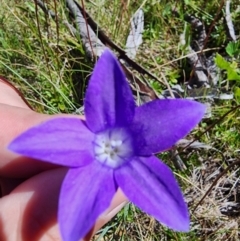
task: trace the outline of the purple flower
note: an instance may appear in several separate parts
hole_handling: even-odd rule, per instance
[[[63,182],[59,200],[59,210],[58,217],[62,236],[64,241],[76,241],[84,237],[94,224],[96,220],[109,206],[115,192],[119,186],[129,199],[141,209],[169,227],[178,231],[189,231],[189,218],[187,208],[178,185],[170,169],[153,154],[170,148],[196,126],[203,116],[205,109],[204,105],[197,102],[186,100],[158,100],[150,102],[139,107],[135,106],[133,97],[129,86],[118,62],[110,51],[106,50],[102,55],[95,67],[86,93],[85,104],[86,121],[75,118],[56,118],[28,130],[19,136],[9,145],[9,149],[22,155],[69,167],[69,170]]]

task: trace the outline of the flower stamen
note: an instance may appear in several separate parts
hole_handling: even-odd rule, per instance
[[[113,129],[102,132],[96,135],[93,145],[94,147],[95,158],[100,162],[110,167],[114,168],[118,167],[126,161],[133,155],[132,140],[131,136],[127,132],[124,128],[115,128],[117,129]]]

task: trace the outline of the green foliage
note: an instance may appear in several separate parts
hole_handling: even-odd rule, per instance
[[[58,23],[48,16],[38,7],[37,14],[35,11],[35,5],[33,1],[23,1],[25,2],[14,5],[14,11],[8,11],[8,6],[6,2],[1,5],[5,11],[4,17],[0,20],[0,73],[18,84],[24,94],[37,111],[48,113],[56,113],[63,112],[68,113],[74,112],[79,105],[77,98],[79,94],[73,87],[75,83],[72,82],[72,77],[79,72],[82,78],[79,78],[83,86],[87,75],[91,70],[91,65],[87,66],[87,62],[84,56],[79,55],[76,60],[70,52],[77,51],[82,53],[82,47],[70,33],[63,23],[66,18],[62,10],[62,6],[58,4]]]
[[[235,42],[232,42],[228,43],[227,48],[226,46],[226,51],[229,55],[229,56],[233,57],[238,58],[240,57],[240,42],[239,40]]]
[[[53,5],[57,2],[58,21],[57,22],[44,14],[40,7],[36,14],[33,0],[21,1],[12,1],[2,0],[0,11],[0,73],[10,79],[24,94],[36,111],[46,113],[72,113],[81,105],[81,101],[84,95],[86,80],[91,72],[93,64],[85,58],[83,46],[71,33],[64,23],[72,23],[66,14],[65,1],[45,1],[47,6],[53,10]],[[133,0],[127,1],[108,0],[104,1],[86,1],[86,9],[110,38],[123,48],[130,29],[130,17],[141,6],[145,14],[144,42],[141,46],[135,61],[141,65],[160,80],[164,76],[169,85],[175,84],[178,79],[184,79],[178,61],[186,54],[185,50],[192,40],[193,31],[189,23],[184,22],[184,14],[193,15],[203,21],[208,29],[216,15],[219,5],[219,0],[204,1],[188,0],[183,1],[165,0],[157,0],[141,1]],[[213,230],[218,230],[220,226],[209,225],[209,221],[206,217],[211,210],[207,210],[202,217],[200,214],[191,216],[192,224],[191,232],[184,234],[175,232],[164,227],[128,203],[111,223],[107,224],[100,232],[99,241],[103,235],[109,240],[183,240],[200,240],[217,240],[225,240],[219,237],[219,233],[230,232],[228,222],[218,233]],[[238,80],[233,87],[234,81],[228,83],[234,90],[235,100],[223,103],[219,101],[212,108],[213,117],[202,123],[189,138],[193,138],[199,135],[235,105],[240,103],[239,41],[230,43],[225,48],[231,59],[227,60],[218,53],[215,59],[217,66],[225,72],[228,80]],[[239,133],[240,125],[239,110],[224,118],[222,122],[207,132],[200,141],[211,144],[221,152],[228,157],[238,158],[240,146],[240,138]],[[190,151],[180,152],[181,157],[185,162],[188,170],[183,173],[176,169],[176,174],[184,189],[198,184],[191,179],[191,172],[195,173],[209,156],[209,151],[196,150]],[[220,47],[226,43],[227,36],[222,14],[220,14],[209,37],[209,41],[212,47]],[[159,94],[166,86],[159,81],[147,79],[150,85]],[[160,156],[172,167],[171,155],[167,151]],[[236,29],[240,27],[239,14],[236,10],[233,14],[236,24]],[[183,33],[186,42],[185,46],[179,47],[179,36]],[[204,230],[208,230],[212,236],[203,236]],[[238,0],[232,0],[231,6],[237,6]],[[176,17],[172,12],[172,8],[180,14]],[[195,193],[205,194],[202,190],[196,189]],[[218,162],[211,155],[210,157],[211,162]],[[203,186],[205,181],[199,180]],[[133,236],[129,239],[129,233]],[[182,61],[187,62],[185,57]],[[194,208],[190,204],[190,209]]]
[[[232,61],[230,62],[224,59],[221,55],[217,53],[215,60],[216,65],[222,70],[225,70],[227,73],[227,80],[233,80],[240,81],[240,75],[239,62],[234,61],[239,57],[240,53],[240,41],[235,41],[237,42],[232,42],[228,43],[227,48],[226,46],[226,51],[231,58]],[[239,59],[237,60],[239,61]]]
[[[234,94],[236,101],[237,99],[238,104],[240,104],[240,88],[239,87],[235,87],[234,90]]]
[[[236,62],[233,61],[231,62],[226,61],[220,54],[217,54],[215,60],[216,65],[222,70],[226,70],[227,74],[227,80],[235,80],[240,81],[240,78],[239,69]]]

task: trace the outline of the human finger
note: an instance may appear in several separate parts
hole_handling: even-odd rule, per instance
[[[28,158],[20,156],[8,150],[7,147],[12,140],[21,133],[29,128],[53,117],[48,115],[40,114],[34,112],[28,109],[21,108],[2,104],[0,104],[0,111],[1,115],[0,122],[0,176],[6,177],[21,178],[28,177],[35,174],[47,169],[53,167],[53,165],[47,163],[41,162]]]
[[[0,122],[0,176],[6,177],[19,178],[24,178],[29,177],[38,173],[45,170],[56,167],[56,165],[51,164],[44,162],[39,161],[29,158],[18,155],[8,150],[8,146],[11,141],[23,132],[32,127],[50,119],[54,118],[63,117],[67,117],[83,119],[83,116],[69,115],[64,114],[52,115],[40,114],[32,111],[28,109],[21,108],[0,104],[0,111],[1,115]]]
[[[31,107],[25,99],[20,91],[15,87],[5,78],[1,76],[0,77],[0,103],[18,107],[28,109],[32,109]]]
[[[54,241],[61,240],[57,219],[58,199],[62,181],[67,171],[67,168],[58,168],[58,169],[47,171],[36,176],[24,182],[10,194],[0,199],[0,222],[1,226],[0,231],[0,240],[9,241]],[[91,237],[96,231],[113,217],[121,208],[127,200],[120,190],[118,190],[112,201],[112,202],[109,208],[97,221],[94,227],[83,241],[89,241]]]
[[[67,168],[59,168],[54,170],[44,172],[27,180],[19,186],[10,194],[0,199],[0,222],[1,226],[0,233],[0,240],[9,241],[44,241],[61,240],[57,224],[57,219],[58,199],[62,181],[67,171]]]
[[[95,233],[99,230],[116,215],[128,202],[128,200],[120,188],[119,188],[113,198],[109,208],[98,218],[98,220],[91,231],[88,235],[88,237]]]

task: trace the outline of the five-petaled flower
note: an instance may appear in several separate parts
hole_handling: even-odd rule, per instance
[[[134,100],[128,83],[115,56],[107,49],[102,55],[94,68],[85,97],[85,110],[86,120],[81,120],[77,118],[56,118],[41,124],[28,130],[19,136],[9,145],[9,149],[22,155],[69,167],[69,170],[62,184],[59,200],[59,208],[58,217],[61,233],[64,241],[76,241],[85,236],[94,224],[99,215],[107,209],[118,187],[120,187],[129,200],[141,209],[169,227],[178,231],[189,231],[189,218],[187,208],[178,185],[170,169],[153,155],[170,148],[196,126],[203,116],[205,109],[204,105],[194,101],[180,99],[176,100],[156,100],[145,104],[139,107],[135,106]]]

